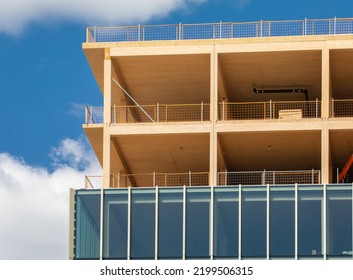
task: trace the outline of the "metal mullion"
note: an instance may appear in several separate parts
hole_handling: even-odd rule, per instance
[[[158,211],[159,191],[158,186],[156,186],[155,191],[155,260],[158,260],[158,225]]]
[[[238,233],[238,259],[241,260],[242,254],[241,255],[242,250],[242,246],[241,238],[242,240],[241,228],[242,230],[241,223],[241,218],[242,210],[241,212],[242,200],[242,186],[243,185],[239,184],[238,197]]]
[[[270,187],[268,183],[267,185],[267,196],[266,219],[266,225],[267,223],[266,230],[266,259],[269,260],[270,252],[270,213],[269,209],[270,201]]]
[[[214,242],[213,237],[214,239],[214,186],[211,186],[210,191],[211,189],[211,193],[210,210],[210,223],[209,227],[210,237],[209,244],[210,248],[209,249],[210,259],[213,260],[213,256],[214,252],[213,248]]]
[[[327,209],[327,199],[326,201],[327,193],[327,186],[325,183],[323,186],[323,251],[322,249],[323,253],[324,260],[328,259],[327,258],[327,233],[326,231],[327,223],[326,219],[327,217],[326,213]]]
[[[103,258],[103,231],[104,221],[103,223],[104,215],[104,190],[102,187],[101,191],[100,204],[101,204],[100,211],[100,248],[99,259],[102,260]]]
[[[295,260],[299,259],[298,258],[298,185],[296,182],[295,187]]]
[[[183,189],[183,230],[182,247],[182,259],[185,260],[186,250],[186,187],[184,184]]]
[[[127,260],[130,260],[130,256],[131,240],[131,187],[128,187],[128,217],[127,234]]]

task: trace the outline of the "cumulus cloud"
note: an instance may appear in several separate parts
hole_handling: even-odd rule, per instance
[[[68,226],[69,204],[69,188],[84,188],[84,175],[89,174],[101,174],[101,169],[92,152],[82,140],[64,139],[52,152],[51,156],[55,165],[54,170],[49,172],[47,168],[30,166],[23,159],[17,158],[5,153],[0,153],[0,219],[1,223],[0,230],[0,259],[67,259],[68,253]]]
[[[26,25],[31,22],[37,22],[41,20],[50,18],[65,19],[80,21],[92,25],[107,25],[129,23],[144,22],[154,17],[163,17],[175,10],[184,8],[193,3],[199,4],[205,2],[206,0],[108,0],[56,0],[52,1],[44,0],[12,0],[10,1],[0,1],[0,31],[10,34],[15,34],[21,32]]]

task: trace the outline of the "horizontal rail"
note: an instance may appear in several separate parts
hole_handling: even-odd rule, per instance
[[[258,102],[241,102],[237,103],[231,102],[223,102],[219,103],[219,120],[243,120],[266,119],[287,119],[314,118],[321,118],[321,101],[316,100],[314,101],[280,101]]]
[[[152,105],[128,106],[113,106],[112,111],[112,123],[132,123],[151,122],[152,119],[155,122],[175,122],[198,121],[210,121],[210,105],[202,102],[198,104],[160,104]],[[143,108],[144,112],[140,109]]]
[[[273,21],[262,20],[253,22],[236,23],[232,22],[207,23],[201,24],[183,24],[151,25],[122,26],[112,27],[87,27],[86,34],[86,42],[120,42],[143,41],[168,40],[189,40],[212,39],[235,38],[269,37],[288,36],[330,35],[343,34],[353,34],[353,18],[330,18],[328,19],[311,19],[295,20]]]
[[[233,172],[218,172],[218,186],[241,185],[264,185],[268,184],[272,185],[285,184],[320,184],[321,179],[320,170],[312,170],[290,171],[268,171],[264,170],[264,171]]]

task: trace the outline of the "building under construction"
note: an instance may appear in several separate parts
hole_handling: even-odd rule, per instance
[[[353,19],[334,19],[325,20],[265,21],[241,23],[191,24],[89,28],[83,49],[102,95],[103,108],[87,106],[84,130],[103,169],[103,174],[86,174],[86,189],[71,191],[70,259],[238,259],[255,258],[259,259],[352,258],[352,191],[353,171],[349,173],[353,148]]]

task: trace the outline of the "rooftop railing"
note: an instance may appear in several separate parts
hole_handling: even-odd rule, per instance
[[[241,185],[264,185],[268,184],[272,185],[285,184],[320,184],[320,170],[312,170],[290,171],[269,171],[263,170],[265,171],[234,172],[218,172],[218,186]]]
[[[263,20],[259,21],[242,23],[226,22],[198,24],[187,24],[151,25],[121,26],[123,27],[88,27],[86,34],[86,42],[117,42],[171,40],[189,40],[210,39],[267,37],[290,36],[326,35],[347,34],[353,34],[353,18],[331,18],[329,19],[307,19],[299,20],[271,21]]]

